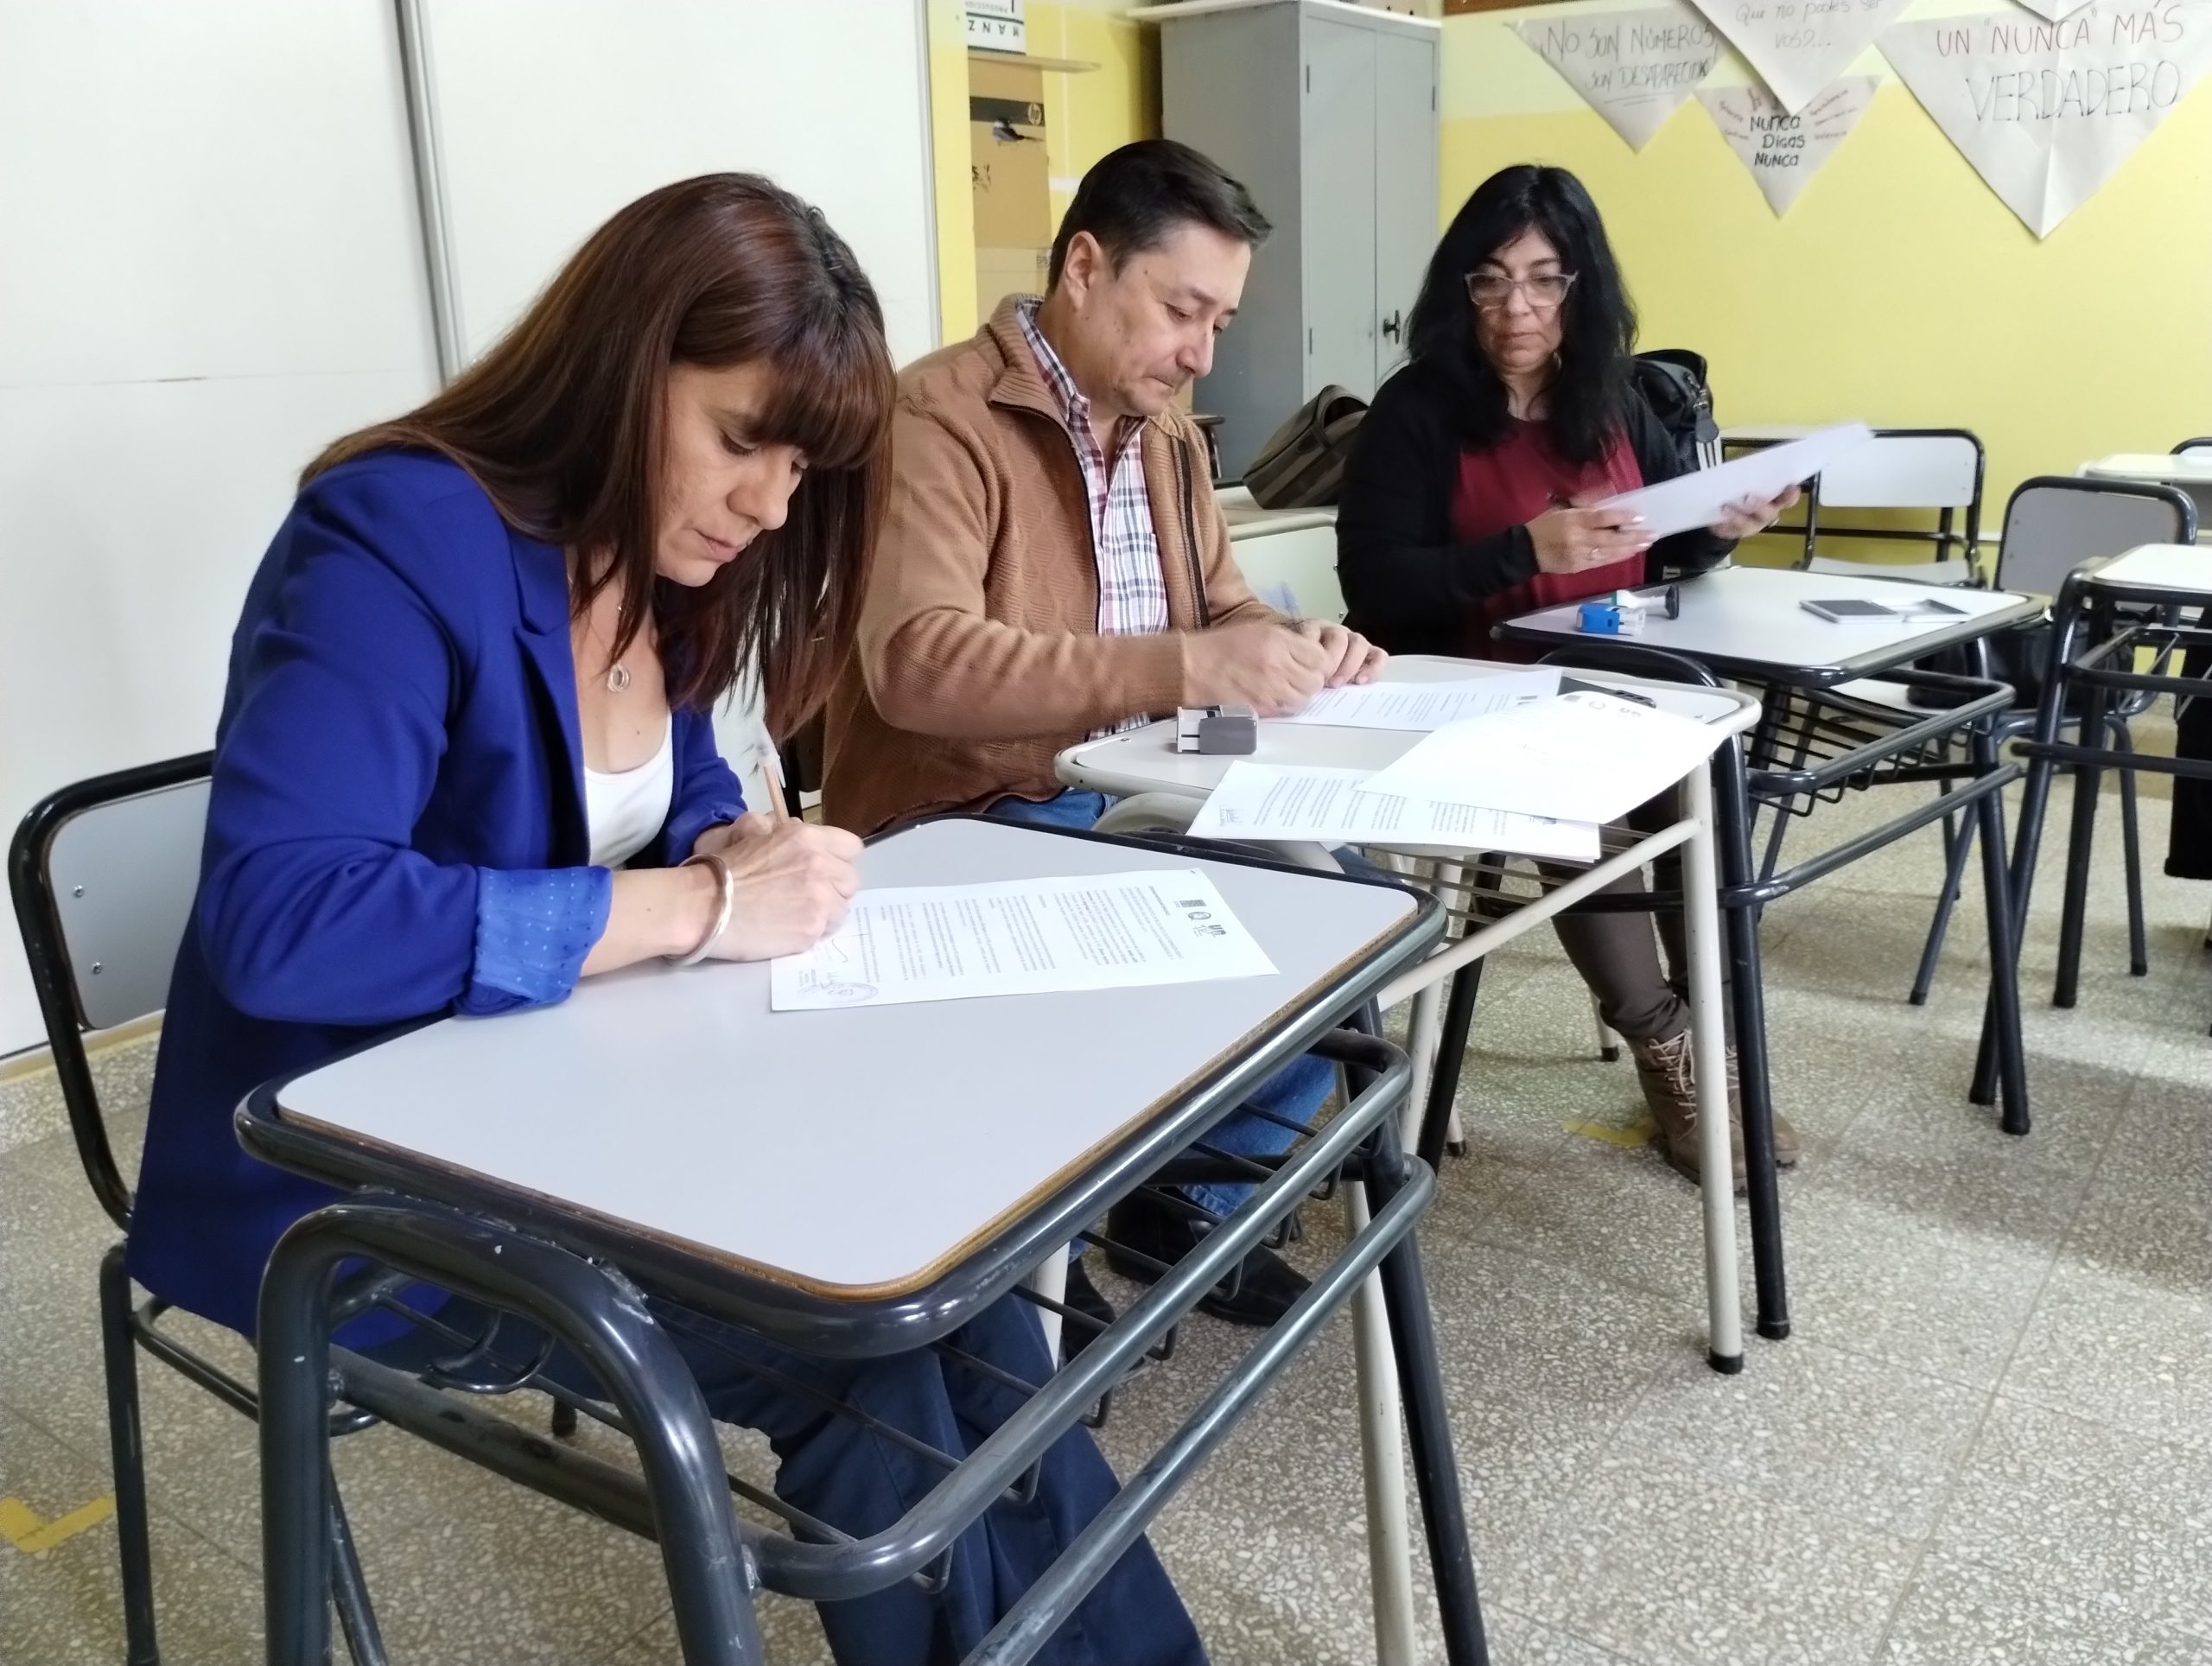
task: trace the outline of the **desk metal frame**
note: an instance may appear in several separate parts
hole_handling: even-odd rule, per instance
[[[1650,834],[1617,838],[1598,863],[1488,919],[1463,906],[1464,934],[1398,974],[1381,992],[1381,1005],[1413,999],[1410,1033],[1416,1077],[1429,1084],[1426,1105],[1407,1099],[1403,1135],[1433,1170],[1444,1148],[1483,961],[1495,948],[1596,893],[1600,887],[1671,849],[1683,849],[1688,888],[1707,902],[1685,910],[1691,961],[1694,1045],[1704,1057],[1719,1057],[1725,1045],[1718,925],[1710,900],[1719,882],[1713,835],[1715,822],[1706,772],[1688,777],[1685,817]],[[1395,1344],[1394,1321],[1370,1295],[1356,1310],[1363,1367],[1359,1385],[1370,1521],[1384,1523],[1385,1534],[1370,1536],[1371,1578],[1382,1659],[1389,1663],[1407,1657],[1413,1634],[1413,1593],[1403,1533],[1387,1530],[1404,1517],[1402,1472],[1397,1462],[1396,1395],[1384,1369],[1365,1369],[1367,1360],[1387,1359]],[[1742,1343],[1725,1087],[1715,1072],[1700,1081],[1703,1221],[1708,1307],[1708,1361],[1727,1373],[1742,1369]],[[1058,774],[1069,785],[1122,797],[1101,825],[1179,835],[1205,801],[1205,786],[1145,774],[1141,760],[1093,758],[1111,741],[1071,747],[1058,760]],[[1429,870],[1424,882],[1440,894],[1463,893],[1502,905],[1500,859],[1460,850],[1435,850],[1417,857]],[[1730,693],[1735,709],[1711,720],[1734,736],[1758,717],[1754,703]],[[1325,870],[1337,869],[1334,855],[1317,844],[1281,846],[1285,856]],[[1355,1232],[1364,1223],[1357,1194],[1348,1202]],[[1452,983],[1448,1008],[1439,1015],[1442,986]],[[1116,738],[1133,746],[1149,730]]]
[[[2170,693],[2178,699],[2212,697],[2212,679],[2167,671],[2167,662],[2193,648],[2212,647],[2212,626],[2178,624],[2181,609],[2212,606],[2212,552],[2207,552],[2207,581],[2196,585],[2155,583],[2106,576],[2126,555],[2086,564],[2066,577],[2054,604],[2050,665],[2030,738],[2021,745],[2029,760],[2010,878],[2016,938],[2024,934],[2052,776],[2062,766],[2072,768],[2075,781],[2054,1005],[2070,1008],[2076,1000],[2097,801],[2104,770],[2147,771],[2193,779],[2212,779],[2212,760],[2146,754],[2131,747],[2093,745],[2116,700]],[[2069,693],[2082,689],[2077,744],[2062,741]],[[1977,1093],[1985,1088],[1993,1066],[1986,1040],[1976,1077]],[[2152,650],[2155,667],[2146,673],[2134,670],[2139,649]]]
[[[1983,1046],[1989,1070],[1977,1069],[1970,1091],[1974,1103],[2000,1103],[2004,1131],[2025,1135],[2031,1117],[2016,984],[2017,957],[2010,880],[2002,855],[2004,790],[2022,771],[1999,759],[1997,719],[2014,698],[2010,686],[1987,677],[1986,637],[2041,611],[2024,598],[2018,604],[1897,642],[1876,643],[1826,665],[1782,665],[1742,653],[1690,652],[1531,628],[1517,620],[1498,626],[1499,639],[1541,646],[1551,659],[1709,682],[1720,675],[1754,685],[1762,694],[1763,720],[1746,746],[1726,746],[1713,760],[1723,909],[1730,939],[1758,1334],[1778,1341],[1791,1332],[1772,1133],[1772,1099],[1758,927],[1764,906],[1914,831],[1965,811],[1974,814],[1981,840],[1993,971]],[[1936,782],[1939,794],[1878,827],[1781,874],[1775,873],[1783,818],[1850,790],[1908,782]],[[1947,704],[1918,717],[1851,698],[1836,685],[1877,675],[1929,690]],[[1906,664],[1955,646],[1969,652],[1980,676],[1964,677],[1907,669]],[[1764,858],[1753,859],[1754,820],[1762,804],[1776,817]],[[1672,906],[1675,900],[1654,894],[1633,906]],[[1619,907],[1616,899],[1596,899],[1591,908]]]
[[[1445,925],[1442,906],[1426,896],[1403,928],[1042,1203],[926,1287],[893,1299],[834,1301],[705,1262],[645,1232],[499,1185],[283,1121],[281,1081],[256,1091],[238,1113],[239,1136],[257,1156],[320,1180],[395,1194],[329,1205],[296,1224],[277,1247],[264,1280],[260,1320],[265,1578],[271,1666],[326,1658],[330,1561],[318,1523],[330,1509],[327,1408],[334,1397],[661,1544],[685,1659],[695,1666],[755,1666],[761,1657],[748,1594],[756,1584],[819,1602],[855,1596],[928,1573],[960,1533],[1123,1377],[1310,1192],[1343,1176],[1357,1183],[1370,1220],[969,1659],[1012,1666],[1031,1656],[1320,1326],[1374,1274],[1387,1310],[1449,1661],[1466,1666],[1488,1659],[1414,1223],[1433,1190],[1433,1171],[1405,1156],[1397,1128],[1411,1073],[1403,1056],[1376,1039],[1332,1028],[1430,946]],[[648,1294],[695,1309],[804,1352],[854,1358],[933,1346],[1140,1186],[1249,1173],[1250,1164],[1209,1152],[1202,1136],[1283,1060],[1311,1049],[1344,1065],[1351,1102],[1272,1167],[1273,1175],[1110,1327],[1033,1393],[1026,1404],[898,1524],[860,1541],[795,1519],[790,1535],[737,1523],[731,1492],[774,1509],[772,1497],[728,1477],[697,1385],[645,1306]],[[385,1299],[403,1275],[534,1323],[586,1361],[614,1406],[611,1420],[638,1443],[641,1476],[556,1445],[397,1372],[332,1348],[333,1329],[363,1302]],[[368,1289],[337,1294],[336,1269],[363,1256],[385,1270]],[[1250,861],[1209,849],[1210,862]],[[1101,837],[1036,829],[1039,836]]]

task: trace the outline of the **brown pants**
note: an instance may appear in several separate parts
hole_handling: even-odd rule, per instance
[[[1639,912],[1560,915],[1554,922],[1561,946],[1595,998],[1605,1025],[1630,1042],[1673,1036],[1688,1027],[1689,1016],[1685,926],[1679,909],[1654,913]],[[1624,819],[1630,828],[1645,833],[1670,824],[1681,817],[1679,788],[1640,805]],[[1656,858],[1653,866],[1659,890],[1679,892],[1681,885],[1680,847]],[[1641,871],[1632,870],[1602,888],[1608,893],[1642,893],[1646,889]],[[1541,863],[1542,873],[1554,881],[1570,879],[1580,869]],[[1658,950],[1663,942],[1668,970],[1662,970]]]

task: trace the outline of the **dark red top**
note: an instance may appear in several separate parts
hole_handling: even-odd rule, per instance
[[[1644,481],[1626,435],[1617,435],[1603,460],[1595,464],[1574,464],[1557,454],[1543,422],[1521,422],[1504,442],[1486,449],[1462,449],[1450,507],[1451,532],[1456,543],[1469,544],[1497,535],[1578,498],[1593,499],[1638,488]],[[1644,578],[1644,557],[1638,554],[1623,561],[1573,574],[1536,573],[1532,578],[1485,597],[1465,620],[1464,652],[1484,658],[1510,657],[1511,646],[1491,640],[1493,624],[1534,610],[1639,585]]]

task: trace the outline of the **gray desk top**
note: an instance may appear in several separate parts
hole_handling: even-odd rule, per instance
[[[2188,590],[2212,595],[2212,550],[2198,544],[2153,544],[2140,546],[2111,558],[2094,569],[2094,578],[2100,587],[2140,587],[2166,591]]]
[[[2099,478],[2157,481],[2183,485],[2212,484],[2212,455],[2191,453],[2177,455],[2166,454],[2116,454],[2082,465],[2082,474]]]
[[[925,823],[868,846],[863,882],[891,887],[1173,867],[1205,868],[1280,970],[1272,976],[1167,987],[937,1002],[842,1012],[771,1013],[766,964],[652,965],[588,981],[563,1005],[486,1020],[448,1019],[305,1074],[279,1090],[278,1116],[432,1172],[458,1170],[677,1243],[701,1256],[835,1299],[880,1298],[924,1286],[1179,1098],[1198,1078],[1381,951],[1414,920],[1419,900],[1395,889],[1094,842],[995,823],[955,820]]]
[[[1586,636],[1577,629],[1578,606],[1567,603],[1517,618],[1499,627],[1500,638],[1559,649],[1586,643],[1601,656],[1606,644],[1618,640],[1681,654],[1729,675],[1815,688],[1872,675],[1919,657],[2040,615],[2041,601],[2007,592],[1908,585],[1905,582],[1785,569],[1730,566],[1681,584],[1681,618],[1649,617],[1640,637],[1621,639]],[[1829,620],[1804,610],[1804,601],[1861,598],[1893,603],[1916,595],[1932,596],[1962,610],[1962,617]]]

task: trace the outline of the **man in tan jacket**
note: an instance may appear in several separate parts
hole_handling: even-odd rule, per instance
[[[1244,189],[1198,153],[1167,141],[1143,141],[1112,153],[1086,175],[1059,230],[1042,300],[1008,298],[974,340],[925,358],[903,373],[893,423],[893,490],[863,607],[855,654],[828,709],[823,806],[829,820],[863,835],[935,811],[984,809],[1020,819],[1088,827],[1105,808],[1099,794],[1064,792],[1052,770],[1055,754],[1086,736],[1134,726],[1185,705],[1238,703],[1268,715],[1296,709],[1322,687],[1370,679],[1383,656],[1339,624],[1287,619],[1255,599],[1234,563],[1198,428],[1173,403],[1182,387],[1210,369],[1215,338],[1236,314],[1254,250],[1269,229]],[[1305,1286],[1300,1276],[1264,1250],[1249,1258],[1234,1294],[1209,1300],[1209,1311],[1238,1322],[1271,1323]],[[1175,1261],[1198,1231],[1182,1216],[1135,1201],[1115,1211],[1109,1236],[1160,1261]],[[1254,1097],[1262,1109],[1304,1122],[1326,1097],[1332,1072],[1309,1058],[1284,1069]],[[1289,1136],[1277,1123],[1238,1116],[1209,1139],[1251,1155],[1281,1151]],[[1193,1187],[1192,1199],[1218,1214],[1236,1206],[1243,1187]],[[1071,1303],[1103,1310],[1077,1265],[1071,1269]],[[1117,1271],[1149,1277],[1141,1261],[1109,1255]]]

